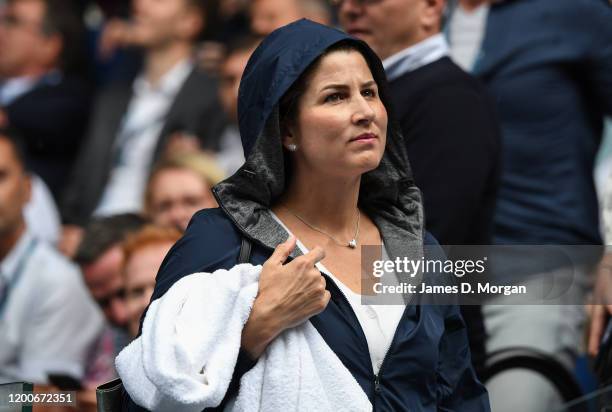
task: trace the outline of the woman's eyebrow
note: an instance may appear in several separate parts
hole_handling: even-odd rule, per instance
[[[350,87],[346,84],[340,84],[337,83],[333,84],[329,84],[324,86],[320,91],[322,92],[329,89],[347,89]]]
[[[346,89],[350,88],[350,86],[346,84],[334,83],[332,84],[327,84],[319,91],[322,92],[329,89],[339,90],[337,89]],[[362,84],[361,87],[368,87],[375,86],[376,82],[373,80],[369,80]]]

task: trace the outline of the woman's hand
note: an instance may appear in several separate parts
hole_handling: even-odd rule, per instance
[[[590,316],[590,325],[588,337],[588,351],[591,356],[595,357],[598,353],[601,340],[609,317],[612,316],[612,253],[607,252],[604,256],[597,269],[593,297],[593,304],[588,307],[588,311]]]
[[[308,253],[295,259],[285,266],[284,263],[296,245],[296,238],[291,236],[287,241],[277,246],[271,257],[264,263],[259,282],[259,292],[248,320],[243,330],[242,337],[242,348],[248,352],[254,359],[258,358],[270,342],[284,330],[300,324],[324,310],[329,302],[330,294],[325,288],[326,284],[325,279],[314,265],[324,258],[325,254],[322,248],[316,247]]]

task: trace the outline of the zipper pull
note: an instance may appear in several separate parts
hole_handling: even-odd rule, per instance
[[[379,375],[376,375],[375,378],[375,393],[380,393],[381,390],[380,385],[380,379]]]

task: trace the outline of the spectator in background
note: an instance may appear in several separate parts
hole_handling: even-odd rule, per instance
[[[125,292],[121,274],[121,267],[123,263],[123,256],[121,245],[127,235],[140,229],[147,222],[136,214],[123,214],[108,217],[93,219],[86,228],[82,242],[79,246],[75,259],[82,269],[84,280],[91,294],[101,307],[108,322],[113,326],[119,328],[124,328],[126,324],[125,306],[124,301]]]
[[[192,148],[216,149],[224,123],[217,97],[216,84],[210,77],[197,69],[192,60],[194,42],[203,27],[203,0],[134,0],[132,22],[128,32],[129,43],[145,51],[144,67],[132,85],[118,84],[104,91],[97,102],[89,132],[63,203],[62,214],[66,225],[61,248],[67,253],[72,252],[84,225],[92,214],[102,216],[142,210],[143,194],[150,169],[154,162],[165,155],[170,147],[185,146]]]
[[[323,0],[253,0],[251,4],[251,31],[258,36],[265,36],[278,28],[301,18],[306,18],[322,24],[329,25],[332,23],[332,14],[327,1]]]
[[[56,247],[61,233],[61,218],[55,201],[53,196],[44,182],[38,175],[30,175],[32,186],[32,193],[31,198],[24,208],[24,216],[29,229],[34,236]]]
[[[220,42],[224,44],[231,42],[234,38],[246,36],[250,33],[249,20],[249,9],[251,0],[212,0],[207,2],[208,9],[207,12],[207,26],[203,37],[207,40]]]
[[[238,119],[237,110],[239,86],[245,68],[252,53],[259,43],[259,39],[255,37],[244,37],[233,42],[229,46],[227,55],[221,66],[221,78],[219,90],[220,100],[227,118],[228,123],[221,138],[220,149],[216,156],[218,162],[228,175],[235,173],[244,162],[244,157],[241,139],[238,127]]]
[[[250,0],[210,0],[206,2],[207,8],[206,12],[207,20],[206,29],[202,37],[202,41],[198,47],[197,54],[197,60],[202,68],[208,72],[218,76],[220,67],[226,53],[226,45],[238,38],[244,37],[250,33],[249,20],[249,12]]]
[[[68,0],[9,0],[1,16],[0,25],[0,126],[17,128],[25,142],[25,151],[32,171],[41,177],[51,190],[56,199],[60,198],[78,150],[87,124],[90,105],[90,85],[84,78],[84,25],[76,7]]]
[[[340,22],[348,33],[367,42],[382,59],[389,80],[391,96],[406,140],[406,148],[416,184],[422,190],[427,228],[442,245],[486,245],[491,242],[492,222],[498,178],[499,148],[499,132],[491,101],[478,81],[459,68],[448,56],[448,45],[440,31],[445,0],[385,0],[370,2],[355,0],[337,1]],[[467,324],[474,365],[479,375],[483,372],[485,357],[484,341],[485,335],[480,308],[476,306],[465,306],[461,308]]]
[[[122,244],[128,234],[138,231],[145,223],[145,219],[133,214],[126,214],[94,219],[86,228],[82,242],[79,247],[75,259],[82,269],[83,277],[91,295],[98,303],[103,312],[106,319],[106,328],[99,336],[95,347],[90,354],[84,382],[86,387],[93,388],[100,384],[115,378],[114,359],[119,352],[129,341],[127,334],[127,311],[125,299],[125,286],[121,270],[124,260]]]
[[[181,232],[174,228],[165,228],[149,225],[128,237],[123,247],[125,262],[123,266],[124,281],[126,286],[128,329],[131,336],[135,338],[138,334],[141,317],[149,303],[155,286],[156,275],[166,255],[174,244],[181,236]]]
[[[37,175],[31,172],[28,167],[28,173],[31,184],[31,195],[23,210],[24,218],[30,234],[34,237],[55,246],[58,242],[61,230],[61,221],[58,208],[51,192],[43,180]],[[21,134],[14,128],[9,127],[5,128],[0,127],[0,134],[11,136],[16,140],[23,141]],[[28,164],[27,155],[24,163]]]
[[[202,209],[219,207],[210,189],[224,178],[224,174],[215,163],[214,159],[203,154],[188,154],[164,160],[157,164],[150,177],[145,194],[145,214],[150,218],[152,222],[160,226],[176,228],[182,232],[186,229],[193,214]]]
[[[602,133],[603,114],[612,114],[612,9],[609,2],[600,0],[506,1],[471,0],[462,2],[450,15],[449,28],[451,46],[464,63],[486,86],[497,102],[503,137],[503,157],[501,182],[494,221],[494,239],[496,244],[558,245],[601,245],[598,219],[598,205],[593,180],[593,164]],[[532,348],[552,356],[571,371],[580,347],[584,316],[583,300],[584,289],[580,297],[565,293],[550,305],[534,306],[499,306],[508,299],[495,298],[494,305],[484,307],[487,328],[491,332],[487,347],[491,351],[512,346]],[[494,411],[547,411],[557,409],[562,401],[552,385],[535,373],[513,370],[499,375],[488,384]],[[585,285],[593,262],[592,257],[574,252],[570,269],[572,285]],[[552,278],[557,274],[549,267],[534,274],[533,282]],[[596,351],[598,340],[594,338],[592,350]]]
[[[103,317],[85,288],[79,270],[47,244],[36,239],[28,232],[23,215],[23,208],[30,196],[31,184],[24,165],[21,145],[14,137],[1,132],[0,137],[0,361],[0,383],[15,381],[27,381],[43,384],[48,383],[48,375],[52,373],[68,375],[78,379],[83,377],[88,353],[103,327]]]

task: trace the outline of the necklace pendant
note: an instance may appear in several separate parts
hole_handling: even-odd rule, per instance
[[[353,240],[349,241],[348,246],[353,249],[355,249],[357,245],[357,241],[355,239],[351,239]]]

